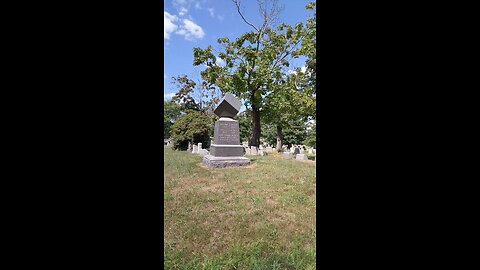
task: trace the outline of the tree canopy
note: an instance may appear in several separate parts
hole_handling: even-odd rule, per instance
[[[257,26],[249,22],[240,9],[240,0],[233,0],[241,19],[253,29],[232,40],[225,37],[217,39],[220,49],[215,51],[211,44],[205,48],[193,48],[193,66],[205,65],[207,68],[201,72],[201,81],[195,82],[184,75],[174,78],[178,91],[171,101],[179,106],[184,114],[174,122],[165,120],[171,127],[175,126],[175,135],[178,139],[191,140],[197,136],[176,123],[181,120],[184,125],[189,126],[186,120],[201,112],[205,123],[211,124],[208,134],[213,135],[213,124],[217,117],[212,112],[222,95],[229,91],[244,101],[246,111],[236,117],[239,121],[242,141],[248,139],[249,145],[259,146],[262,128],[268,126],[268,136],[271,140],[271,131],[275,130],[278,150],[285,143],[303,141],[307,135],[305,127],[308,120],[315,119],[316,99],[316,21],[315,2],[308,3],[306,7],[314,12],[305,22],[299,22],[294,25],[289,25],[284,23],[276,24],[280,10],[275,0],[258,0],[262,24]],[[291,64],[292,60],[300,57],[305,60],[305,66],[292,69]],[[217,59],[222,59],[226,63],[219,66]],[[298,132],[292,132],[293,127],[298,127]],[[202,134],[204,127],[199,125]]]

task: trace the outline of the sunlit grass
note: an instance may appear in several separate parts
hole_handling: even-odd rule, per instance
[[[275,153],[265,157],[249,156],[253,164],[247,167],[210,169],[200,166],[202,157],[186,152],[173,151],[170,147],[165,147],[164,158],[164,225],[165,269],[315,269],[316,233],[315,198],[316,192],[315,163],[311,161],[282,160],[280,155]]]

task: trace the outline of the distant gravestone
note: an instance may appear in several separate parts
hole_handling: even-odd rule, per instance
[[[198,153],[198,146],[197,145],[193,145],[192,153],[195,153],[193,154]]]
[[[292,159],[293,157],[292,153],[288,152],[283,152],[282,158],[283,157],[285,159]]]
[[[230,93],[227,93],[223,98],[213,112],[220,118],[215,122],[214,131],[214,142],[210,147],[210,153],[203,157],[203,163],[209,167],[213,167],[218,168],[218,167],[239,166],[250,164],[250,159],[243,157],[244,149],[240,142],[239,124],[238,121],[233,119],[240,109],[242,103],[237,98]]]
[[[313,149],[311,148],[308,149],[308,154],[313,154]]]
[[[251,155],[251,149],[248,147],[244,148],[245,150],[245,154],[247,155]]]
[[[202,143],[198,143],[198,150],[202,149]]]
[[[200,149],[198,154],[202,156],[204,156],[209,154],[208,150],[204,149]]]
[[[266,152],[263,150],[259,150],[258,153],[259,156],[267,156],[267,152]]]
[[[308,157],[304,154],[297,154],[296,157],[297,160],[308,160]]]
[[[295,155],[300,154],[300,149],[297,147],[295,147],[293,151],[294,156]]]
[[[253,146],[251,146],[251,155],[258,155],[258,151],[257,147]]]
[[[266,147],[265,151],[268,153],[272,153],[273,152],[273,148],[269,146],[270,147]]]

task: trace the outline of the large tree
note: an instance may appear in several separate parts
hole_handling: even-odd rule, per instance
[[[284,143],[284,128],[292,126],[295,123],[305,123],[308,119],[310,117],[315,114],[315,100],[312,96],[310,91],[304,87],[299,86],[300,82],[305,81],[305,72],[300,68],[299,68],[280,80],[273,82],[270,86],[271,91],[265,98],[265,109],[263,113],[266,122],[276,127],[276,151],[280,152]]]
[[[316,22],[315,1],[306,5],[306,9],[314,10],[313,15],[307,19],[306,25],[303,30],[302,43],[300,49],[296,52],[306,57],[305,66],[285,74],[281,80],[274,80],[269,87],[273,90],[265,99],[266,109],[264,112],[267,122],[276,126],[276,150],[281,151],[282,146],[284,139],[283,129],[293,122],[300,121],[315,120],[316,102]]]
[[[178,104],[172,101],[164,101],[164,139],[166,139],[170,138],[170,133],[171,127],[179,116],[181,115],[181,111],[182,109]]]
[[[306,24],[305,36],[303,38],[302,43],[302,47],[300,51],[301,54],[307,57],[306,65],[306,69],[308,76],[308,86],[311,87],[313,94],[316,94],[316,8],[316,2],[312,2],[306,5],[306,9],[313,10],[314,12],[312,17],[308,18]]]
[[[302,22],[292,26],[283,23],[274,28],[272,26],[276,19],[280,10],[274,1],[259,1],[259,8],[263,23],[258,27],[248,21],[240,10],[240,1],[233,0],[238,12],[245,23],[252,27],[253,31],[245,33],[233,41],[225,37],[217,40],[222,47],[217,56],[213,52],[213,47],[209,45],[206,49],[194,48],[194,66],[203,64],[208,67],[201,72],[202,78],[207,82],[209,87],[218,87],[223,93],[231,92],[245,101],[245,105],[250,112],[252,121],[251,125],[252,133],[249,139],[249,145],[259,146],[261,131],[261,114],[264,104],[264,98],[272,91],[270,87],[272,82],[282,80],[283,75],[287,72],[286,68],[290,65],[289,61],[292,57],[297,58],[300,54],[302,37],[306,34]],[[225,62],[224,67],[217,64],[217,57]]]

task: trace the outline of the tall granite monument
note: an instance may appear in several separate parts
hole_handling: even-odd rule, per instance
[[[210,154],[204,156],[203,163],[209,167],[220,168],[218,167],[239,166],[250,164],[250,160],[242,155],[244,150],[240,142],[239,125],[238,121],[233,119],[240,109],[241,103],[237,98],[230,93],[227,93],[220,102],[216,109],[214,111],[215,114],[220,117],[218,121],[216,121],[214,129],[214,135],[213,142],[210,147]]]

